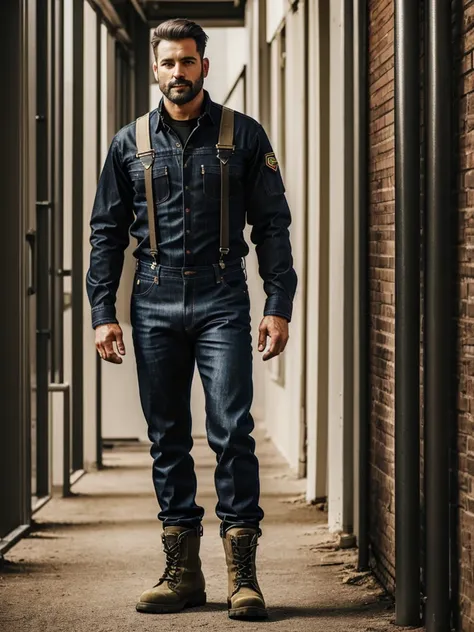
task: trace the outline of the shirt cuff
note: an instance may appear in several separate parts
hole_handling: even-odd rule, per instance
[[[291,321],[292,313],[292,301],[285,296],[279,293],[277,294],[273,294],[268,297],[265,304],[264,316],[270,316],[270,315],[283,317],[289,322]]]
[[[116,316],[116,311],[114,305],[100,305],[92,308],[92,326],[94,329],[98,326],[103,324],[118,323]]]

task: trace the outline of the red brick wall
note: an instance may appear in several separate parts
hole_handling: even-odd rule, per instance
[[[474,632],[474,556],[473,552],[474,542],[474,238],[474,45],[474,1],[463,1],[464,9],[462,19],[462,57],[460,67],[460,137],[459,146],[460,186],[458,204],[459,209],[458,288],[459,292],[458,319],[458,386],[459,508],[460,590],[462,631]]]
[[[394,335],[395,328],[394,281],[395,228],[394,151],[394,0],[369,0],[369,75],[370,137],[369,141],[370,215],[370,235],[371,387],[372,399],[371,434],[371,539],[376,570],[388,587],[392,588],[395,574],[394,487]],[[458,248],[458,405],[459,551],[460,629],[464,632],[474,632],[474,247],[474,0],[462,0],[461,60],[459,65],[460,81],[459,135]]]
[[[395,328],[394,281],[395,228],[394,149],[394,0],[369,0],[369,77],[370,137],[369,141],[370,217],[370,235],[371,388],[372,400],[371,433],[371,539],[375,568],[387,586],[393,589],[395,572],[394,491],[394,335]],[[460,629],[464,632],[474,632],[474,0],[462,0],[458,6],[462,6],[461,58],[459,65],[459,120],[454,122],[459,126],[458,255],[458,397],[457,401],[459,506],[459,557]]]
[[[395,162],[394,129],[394,0],[369,0],[369,94],[370,120],[369,135],[370,225],[369,233],[370,253],[370,297],[371,331],[370,350],[372,407],[371,422],[371,540],[374,560],[378,574],[382,575],[386,585],[393,588],[393,578],[395,574],[394,463],[394,353],[395,239],[395,197],[394,180]]]

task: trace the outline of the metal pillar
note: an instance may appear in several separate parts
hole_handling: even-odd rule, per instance
[[[36,497],[41,498],[50,495],[50,446],[48,386],[49,382],[49,292],[50,230],[49,226],[51,205],[50,174],[51,160],[50,141],[51,115],[52,111],[50,106],[52,86],[51,81],[51,61],[54,56],[51,7],[51,0],[37,0],[37,50],[36,65],[37,87],[36,119],[37,123],[36,134],[36,177],[37,191],[36,214],[36,271],[36,447]]]
[[[96,90],[97,100],[96,105],[97,115],[97,151],[96,158],[97,180],[99,179],[102,167],[102,147],[101,143],[102,131],[102,71],[101,58],[102,54],[106,54],[106,51],[102,51],[102,46],[101,19],[100,14],[97,14],[97,37],[96,41],[97,51],[97,85]],[[96,359],[96,462],[98,470],[103,467],[102,443],[102,361],[98,353]]]
[[[358,193],[359,219],[358,231],[359,249],[359,295],[358,299],[359,313],[359,470],[359,517],[358,540],[358,570],[367,570],[369,566],[370,495],[369,491],[370,427],[371,418],[370,367],[369,347],[370,341],[369,276],[368,241],[369,222],[368,183],[368,146],[369,130],[368,117],[369,109],[368,96],[369,92],[368,71],[368,11],[367,0],[358,0],[358,48],[359,52],[358,69],[358,119],[359,141],[358,149],[359,179]]]
[[[134,65],[133,69],[134,73],[134,111],[131,115],[135,118],[144,114],[150,109],[150,83],[149,79],[150,73],[150,49],[151,51],[149,28],[140,18],[137,14],[135,14],[133,24],[133,38],[134,48],[133,53]]]
[[[64,236],[64,213],[63,198],[64,176],[64,35],[64,4],[62,0],[54,0],[55,10],[55,31],[54,104],[54,136],[52,143],[54,149],[51,188],[54,200],[52,224],[52,252],[53,258],[51,282],[51,371],[52,379],[62,383],[64,377],[64,286],[63,277],[71,273],[63,269]]]
[[[2,247],[0,251],[0,280],[4,308],[0,312],[0,328],[5,333],[0,360],[2,376],[0,383],[1,419],[2,439],[0,443],[0,556],[28,530],[31,515],[31,484],[30,365],[28,351],[28,339],[29,301],[27,293],[28,282],[32,282],[28,245],[26,237],[36,192],[29,182],[29,175],[34,171],[35,153],[31,154],[30,133],[34,128],[34,112],[30,109],[31,97],[34,92],[30,62],[34,63],[31,52],[35,47],[35,13],[29,0],[13,0],[0,4],[0,50],[4,59],[8,59],[2,70],[2,98],[0,102],[0,117],[4,124],[0,126],[0,140],[2,147],[8,148],[8,160],[3,161],[2,182],[2,201],[4,212]]]
[[[73,401],[72,420],[73,453],[72,464],[74,470],[82,470],[84,461],[83,404],[84,377],[83,372],[84,368],[83,357],[83,300],[84,280],[83,257],[83,165],[84,143],[83,133],[84,121],[83,111],[84,105],[84,0],[73,0],[73,26],[74,38],[73,61],[73,157],[72,161],[73,179],[72,203],[73,207],[72,266],[72,394]]]
[[[428,0],[426,4],[427,14],[426,45],[427,70],[426,93],[426,180],[427,216],[425,321],[426,325],[425,402],[426,456],[425,460],[427,525],[426,578],[427,593],[426,622],[427,632],[448,632],[450,628],[449,500],[450,394],[451,376],[456,370],[451,349],[454,340],[450,337],[453,300],[454,295],[450,288],[453,259],[451,220],[451,171],[450,167],[451,145],[451,33],[451,4],[437,0]]]
[[[410,0],[395,0],[395,156],[396,209],[395,215],[396,255],[395,285],[396,303],[395,334],[395,527],[396,541],[396,625],[418,626],[420,621],[420,423],[419,415],[420,331],[420,113],[419,93],[420,89],[419,4]]]

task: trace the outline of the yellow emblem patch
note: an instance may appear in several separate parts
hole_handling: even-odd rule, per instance
[[[276,172],[278,169],[278,162],[274,152],[269,153],[265,154],[265,162],[266,166]]]

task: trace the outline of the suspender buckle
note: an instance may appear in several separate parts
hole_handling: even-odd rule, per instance
[[[150,150],[136,153],[136,157],[140,160],[142,164],[145,169],[149,169],[152,165],[154,161],[155,157],[155,153],[154,148]]]
[[[217,150],[217,156],[220,161],[224,164],[228,162],[235,150],[235,145],[231,145],[223,144],[218,143],[216,146]]]
[[[220,248],[220,256],[219,265],[223,271],[225,268],[225,264],[224,259],[223,261],[224,256],[229,254],[230,250],[229,248]]]

